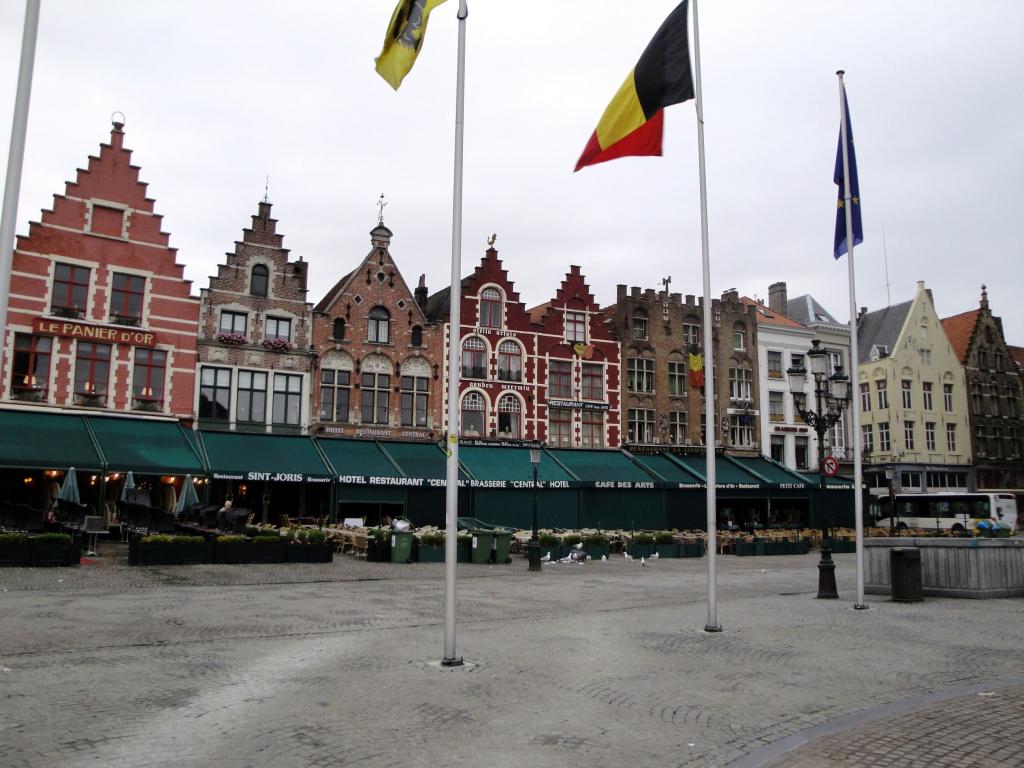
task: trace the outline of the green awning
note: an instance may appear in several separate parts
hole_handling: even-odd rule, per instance
[[[336,471],[342,483],[361,484],[380,478],[400,478],[404,475],[382,450],[378,442],[347,439],[317,438],[316,442]]]
[[[380,444],[380,448],[397,464],[408,478],[428,480],[445,480],[447,471],[447,458],[444,452],[434,443],[409,443],[389,442]],[[460,466],[460,479],[467,479],[465,474]]]
[[[293,482],[309,481],[320,482],[332,480],[333,474],[310,437],[301,436],[202,431],[199,435],[213,479],[258,481]]]
[[[716,478],[716,487],[727,489],[758,489],[765,485],[758,477],[743,470],[742,465],[739,461],[726,456],[717,456],[715,464]],[[673,456],[673,459],[679,462],[703,479],[706,478],[706,457],[701,455],[688,455],[684,456]]]
[[[77,469],[103,470],[103,462],[87,429],[85,417],[80,415],[60,414],[25,410],[27,411],[0,411],[0,468],[65,469],[73,466]]]
[[[685,487],[705,487],[703,473],[697,474],[684,465],[675,460],[673,456],[665,454],[652,454],[648,455],[634,455],[634,459],[662,477],[668,482]]]
[[[849,477],[837,476],[831,477],[825,476],[827,490],[852,490],[854,487],[853,479]],[[805,479],[811,489],[818,489],[820,486],[820,479],[821,475],[817,473],[799,473]]]
[[[613,450],[594,450],[561,449],[547,451],[570,472],[584,482],[655,482],[655,478],[651,476],[621,451]]]
[[[471,476],[470,485],[474,484],[473,480],[484,482],[504,481],[515,482],[533,482],[533,468],[530,458],[530,450],[525,448],[511,448],[476,446],[465,446],[460,448],[459,456],[461,464]],[[552,482],[559,483],[554,487],[570,487],[566,484],[575,479],[546,452],[541,450],[541,459],[538,468],[538,482],[544,487],[551,487]]]
[[[120,418],[88,417],[88,424],[100,447],[108,471],[131,471],[142,474],[201,475],[206,471],[185,429],[176,421],[168,421]]]
[[[762,477],[765,483],[769,483],[779,488],[786,489],[804,489],[808,486],[806,479],[798,473],[764,457],[744,458],[737,460],[748,470]]]

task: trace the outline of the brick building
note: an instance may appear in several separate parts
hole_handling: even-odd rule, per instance
[[[311,307],[307,301],[307,264],[301,259],[292,262],[271,214],[271,203],[263,200],[243,236],[201,293],[201,319],[196,412],[199,428],[257,432],[293,433],[308,432],[310,405],[312,356],[310,346]]]
[[[28,236],[18,236],[13,258],[9,309],[3,337],[3,403],[170,416],[192,421],[199,300],[191,295],[191,282],[186,280],[151,200],[124,144],[123,123],[114,122],[108,144],[101,144],[99,156],[90,156],[87,168],[78,170],[75,182],[67,182],[64,195],[55,195],[52,210],[43,210],[40,222],[30,222]]]
[[[621,368],[625,372],[622,399],[622,417],[629,445],[704,445],[704,399],[703,372],[694,364],[706,365],[703,349],[703,300],[674,293],[618,285],[616,305],[608,310],[613,313],[613,329],[621,343]],[[757,340],[757,323],[754,307],[743,305],[737,292],[731,290],[712,302],[715,384],[716,445],[736,455],[758,455],[760,446]]]
[[[363,438],[430,441],[436,437],[440,407],[440,367],[444,353],[441,329],[427,322],[424,312],[428,296],[422,275],[415,291],[409,289],[390,252],[391,231],[381,222],[370,232],[371,249],[357,268],[343,277],[313,309],[313,348],[319,359],[318,379],[314,387],[314,431],[321,435]]]

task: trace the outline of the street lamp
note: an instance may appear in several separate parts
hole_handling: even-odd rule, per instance
[[[529,571],[542,571],[540,556],[540,547],[538,533],[538,470],[541,458],[541,449],[530,449],[530,461],[532,465],[533,479],[532,535],[528,547]]]
[[[819,483],[818,516],[822,531],[821,554],[818,566],[819,572],[818,599],[838,599],[835,577],[835,565],[831,558],[831,541],[828,520],[828,509],[825,503],[824,444],[824,434],[840,420],[849,399],[849,376],[844,373],[841,365],[836,365],[834,374],[828,376],[828,352],[820,347],[820,341],[815,339],[807,353],[814,382],[815,410],[805,409],[801,403],[808,372],[801,363],[787,370],[790,388],[798,414],[817,434]]]

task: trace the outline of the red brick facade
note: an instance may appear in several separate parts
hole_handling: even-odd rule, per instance
[[[201,292],[201,312],[198,377],[195,407],[199,426],[237,430],[293,433],[307,431],[310,419],[311,368],[313,358],[310,347],[311,306],[307,301],[307,264],[303,260],[289,261],[289,250],[283,247],[283,236],[276,231],[277,220],[270,217],[272,204],[264,200],[235,248]]]
[[[40,222],[30,222],[28,236],[18,236],[13,258],[9,311],[3,337],[2,399],[9,403],[169,415],[191,421],[193,409],[199,304],[161,226],[161,216],[154,213],[154,200],[146,196],[147,185],[139,180],[139,168],[131,164],[131,151],[124,148],[122,124],[115,123],[110,139],[66,187],[64,195],[55,195],[53,209],[43,211]]]
[[[314,433],[324,436],[426,441],[436,439],[440,393],[440,366],[444,353],[440,327],[428,323],[424,311],[427,293],[422,277],[414,295],[402,276],[389,250],[392,232],[381,223],[371,231],[371,249],[358,267],[339,281],[313,309],[313,346],[318,357],[318,373],[314,389],[313,411]]]

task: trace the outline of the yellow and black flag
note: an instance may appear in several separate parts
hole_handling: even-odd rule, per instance
[[[683,0],[667,17],[606,109],[577,163],[575,172],[586,166],[626,156],[662,155],[663,108],[695,98],[689,54],[687,24],[687,0]]]
[[[430,12],[446,0],[399,0],[388,28],[381,54],[376,59],[376,70],[396,91],[413,66],[423,41]]]

